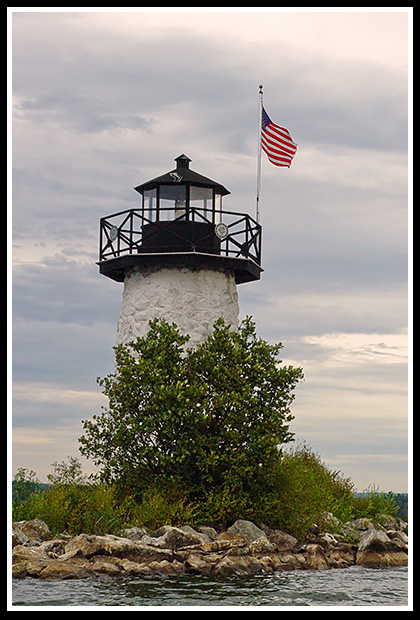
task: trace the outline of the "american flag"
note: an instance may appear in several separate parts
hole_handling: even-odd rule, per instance
[[[294,143],[288,130],[273,123],[264,108],[262,108],[261,144],[261,145],[270,162],[277,166],[284,167],[290,167],[293,158],[297,150],[297,144]]]

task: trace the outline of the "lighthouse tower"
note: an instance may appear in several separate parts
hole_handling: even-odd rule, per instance
[[[236,285],[260,279],[261,270],[261,226],[248,214],[223,210],[222,199],[230,192],[222,185],[190,169],[190,159],[184,154],[176,158],[176,168],[134,188],[141,196],[140,208],[126,210],[101,218],[100,227],[99,273],[124,284],[121,312],[117,332],[117,344],[126,343],[146,334],[149,329],[149,321],[155,318],[163,318],[176,324],[182,333],[191,335],[187,346],[195,346],[206,338],[217,318],[221,317],[235,329],[238,325],[239,309]]]

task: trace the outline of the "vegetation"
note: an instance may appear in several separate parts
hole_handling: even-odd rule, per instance
[[[237,518],[248,518],[258,523],[262,522],[302,538],[314,522],[322,525],[326,512],[331,512],[340,522],[365,517],[378,521],[385,515],[394,515],[398,507],[391,494],[380,493],[374,488],[362,494],[354,494],[351,482],[336,472],[331,471],[307,445],[303,444],[282,455],[280,462],[277,494],[273,494],[270,500],[258,502],[252,507],[243,504],[244,512],[229,513],[229,507],[241,507],[234,497],[218,497],[217,493],[211,493],[205,502],[192,502],[188,500],[187,494],[178,488],[168,489],[166,495],[153,486],[145,492],[140,501],[131,495],[122,496],[115,486],[90,481],[81,476],[81,467],[76,458],[69,457],[69,463],[52,464],[53,472],[48,478],[54,482],[47,485],[37,481],[34,472],[22,469],[16,474],[13,485],[13,505],[12,516],[14,521],[38,518],[47,523],[53,534],[67,532],[73,535],[83,532],[96,534],[121,533],[122,529],[135,525],[157,528],[165,524],[176,525],[209,523],[217,527],[229,525]],[[209,520],[209,513],[215,518]],[[19,490],[26,489],[23,495]]]
[[[282,345],[271,345],[256,336],[255,325],[247,318],[237,331],[233,331],[219,318],[207,340],[196,348],[184,350],[189,337],[181,335],[175,325],[156,320],[151,322],[148,334],[132,343],[116,347],[116,372],[99,381],[109,401],[109,407],[92,420],[83,422],[85,435],[80,438],[81,453],[100,467],[100,480],[140,497],[153,486],[163,493],[173,487],[184,489],[190,501],[206,502],[211,495],[217,503],[228,501],[227,511],[236,511],[246,503],[251,505],[272,487],[272,476],[279,458],[279,446],[292,441],[289,424],[293,417],[290,411],[294,388],[303,375],[301,369],[281,365],[278,355]]]
[[[13,517],[15,521],[38,518],[46,522],[53,533],[119,533],[128,526],[195,525],[204,523],[224,527],[241,518],[268,525],[302,538],[314,522],[321,524],[326,512],[331,513],[342,522],[364,516],[375,519],[384,514],[396,514],[398,506],[393,496],[381,494],[374,489],[356,498],[352,482],[338,471],[332,471],[306,443],[289,447],[294,435],[289,430],[294,387],[303,376],[301,369],[281,365],[278,355],[282,345],[271,345],[257,337],[252,320],[246,319],[235,333],[219,319],[207,341],[194,350],[183,350],[189,338],[181,335],[175,326],[162,321],[151,321],[149,334],[128,346],[116,346],[116,372],[99,381],[109,401],[109,406],[91,420],[83,422],[85,434],[80,439],[80,453],[93,459],[100,472],[96,478],[86,479],[77,458],[69,457],[68,462],[54,463],[46,485],[40,485],[33,471],[19,469],[13,484]]]

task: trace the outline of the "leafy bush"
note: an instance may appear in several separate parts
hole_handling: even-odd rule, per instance
[[[378,488],[374,484],[363,493],[355,495],[352,502],[353,514],[353,518],[363,518],[376,519],[382,515],[387,515],[396,516],[398,512],[398,505],[392,493],[386,493],[380,492]]]
[[[276,490],[274,494],[276,510],[271,509],[271,519],[275,519],[276,523],[271,523],[300,539],[314,522],[321,524],[325,512],[330,512],[340,520],[346,520],[350,512],[348,508],[351,504],[354,489],[351,480],[343,477],[340,472],[331,470],[307,444],[301,443],[284,453],[279,463],[276,476]]]
[[[101,484],[89,484],[81,473],[81,466],[77,458],[69,456],[69,464],[63,462],[59,464],[53,463],[53,471],[48,477],[51,483],[40,490],[36,486],[31,494],[15,494],[13,501],[12,517],[14,521],[40,519],[46,523],[53,534],[67,532],[71,534],[78,534],[82,532],[101,534],[109,532],[116,532],[126,521],[134,505],[130,497],[126,497],[122,500],[113,487]],[[28,483],[33,482],[35,474],[31,471],[19,470],[15,478],[20,488],[26,488]]]
[[[301,369],[281,365],[278,355],[282,345],[271,345],[256,336],[255,325],[247,318],[237,331],[233,331],[219,318],[207,340],[195,349],[183,350],[189,338],[180,334],[176,326],[163,320],[151,321],[148,335],[129,344],[116,347],[116,372],[98,381],[109,401],[109,407],[83,424],[85,433],[80,439],[80,451],[101,469],[100,479],[141,496],[148,489],[160,485],[161,491],[175,486],[185,489],[191,501],[202,501],[217,489],[229,489],[238,496],[245,494],[257,495],[278,460],[278,445],[287,443],[293,438],[288,426],[293,417],[290,411],[294,388],[303,375]]]

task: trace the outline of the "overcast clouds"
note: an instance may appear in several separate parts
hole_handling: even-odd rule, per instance
[[[173,168],[176,155],[187,153],[193,169],[220,182],[232,191],[223,204],[228,209],[255,213],[258,112],[258,83],[264,84],[264,103],[273,121],[287,127],[299,147],[291,169],[279,169],[263,160],[261,207],[264,272],[260,281],[238,286],[242,316],[253,315],[261,337],[284,344],[283,359],[303,367],[306,379],[297,391],[292,430],[315,449],[330,466],[351,477],[360,491],[373,483],[386,490],[407,491],[407,376],[408,158],[409,14],[405,12],[216,12],[54,12],[12,12],[13,108],[13,472],[19,467],[31,468],[44,480],[52,462],[77,454],[82,419],[90,418],[104,403],[95,378],[110,373],[123,286],[99,275],[97,265],[99,217],[141,204],[133,187]]]

